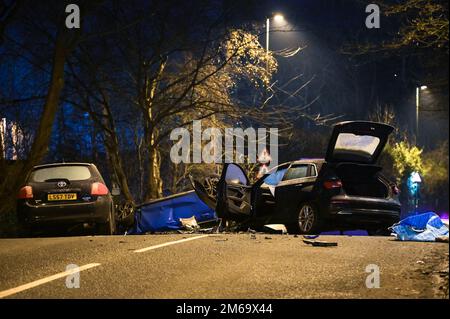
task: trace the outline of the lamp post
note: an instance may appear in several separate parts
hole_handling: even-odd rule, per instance
[[[270,35],[269,37],[270,29],[270,18],[269,16],[266,20],[266,48],[267,60],[266,64],[267,72],[269,69],[268,63],[269,53],[269,41]],[[280,14],[275,14],[273,17],[273,18],[276,22],[280,22],[284,21],[284,16]]]
[[[420,91],[426,90],[428,87],[425,85],[421,85],[423,86],[417,86],[416,89],[416,128],[416,142],[418,141],[419,131],[419,117],[420,99]]]

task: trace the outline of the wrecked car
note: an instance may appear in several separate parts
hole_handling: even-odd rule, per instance
[[[132,234],[144,234],[148,232],[152,233],[155,232],[174,231],[184,229],[183,222],[189,220],[194,223],[192,226],[199,224],[212,223],[216,222],[217,218],[214,210],[203,203],[198,197],[194,191],[189,191],[172,195],[163,198],[149,201],[138,206],[134,219],[134,223],[132,228],[129,233]]]
[[[269,223],[282,223],[286,225],[290,233],[301,233],[306,234],[335,229],[365,229],[371,234],[383,234],[388,232],[388,227],[399,221],[401,204],[398,199],[398,187],[381,174],[382,169],[376,163],[394,128],[386,124],[362,121],[353,121],[335,124],[324,159],[303,159],[282,164],[274,168],[251,185],[245,171],[238,164],[224,164],[222,174],[212,188],[210,178],[203,182],[191,178],[191,182],[200,199],[216,211],[218,218],[262,225]]]

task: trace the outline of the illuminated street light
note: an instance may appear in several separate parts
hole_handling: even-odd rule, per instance
[[[266,19],[266,51],[268,54],[269,50],[269,41],[270,23],[270,19],[271,19],[270,17]],[[284,21],[284,17],[283,15],[278,13],[273,16],[274,21],[277,23],[283,22]]]
[[[423,91],[427,89],[428,88],[426,85],[416,86],[416,142],[417,144],[419,133],[419,117],[420,99],[420,91]]]
[[[278,23],[280,23],[284,21],[284,16],[280,14],[276,14],[274,17],[274,21]]]
[[[266,53],[268,57],[269,51],[269,41],[270,23],[270,18],[269,16],[266,20]],[[284,21],[284,17],[283,15],[278,13],[273,16],[274,21],[278,23],[282,22]],[[266,65],[267,71],[268,69],[268,60]]]

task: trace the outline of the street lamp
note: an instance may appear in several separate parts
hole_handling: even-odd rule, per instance
[[[275,15],[274,16],[274,21],[280,23],[284,21],[284,16],[281,14],[277,14]]]
[[[270,18],[269,16],[266,20],[266,51],[268,54],[269,50],[269,41],[270,23]],[[284,21],[284,17],[283,15],[278,13],[273,16],[274,21],[278,23],[282,22]]]
[[[270,18],[269,16],[266,20],[266,63],[266,69],[268,73],[269,71],[269,41],[270,23]],[[284,21],[284,17],[283,15],[278,13],[273,16],[274,21],[278,23],[282,22]]]
[[[417,144],[419,133],[419,117],[420,99],[420,91],[423,91],[427,89],[428,88],[426,85],[416,86],[416,142]]]

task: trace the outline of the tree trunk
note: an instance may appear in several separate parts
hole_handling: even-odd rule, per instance
[[[148,174],[149,172],[147,187],[147,192],[145,198],[147,200],[156,199],[162,197],[162,181],[160,173],[161,161],[161,155],[158,146],[154,144],[155,138],[155,134],[151,132],[150,136],[150,140],[148,144],[149,161],[148,166]]]
[[[10,169],[4,179],[2,185],[0,185],[0,202],[2,205],[0,208],[0,213],[13,210],[15,203],[15,196],[33,167],[42,161],[47,152],[51,136],[53,125],[59,104],[59,100],[61,92],[64,86],[64,66],[67,58],[74,46],[68,44],[66,40],[66,33],[63,31],[58,34],[55,46],[54,55],[52,65],[52,73],[50,82],[38,129],[35,136],[30,153],[24,163],[17,162],[16,166],[23,166],[18,174],[16,169]]]
[[[119,143],[114,122],[111,111],[110,107],[106,100],[106,96],[105,98],[102,111],[104,116],[102,123],[106,129],[105,132],[105,142],[109,158],[111,164],[116,178],[122,193],[126,201],[130,201],[134,204],[134,199],[129,188],[127,177],[123,168],[122,157],[121,159],[120,152]]]
[[[121,190],[122,195],[124,196],[125,200],[130,201],[134,204],[134,199],[129,188],[127,178],[123,168],[122,158],[120,157],[117,139],[113,139],[113,141],[107,141],[106,144],[108,153],[113,170],[118,183]]]
[[[154,77],[152,78],[145,77],[144,82],[144,90],[143,90],[145,99],[141,101],[146,105],[142,108],[144,111],[144,119],[146,120],[145,127],[145,133],[148,150],[148,174],[149,172],[145,201],[162,197],[162,181],[160,173],[161,163],[161,156],[159,146],[156,141],[158,137],[158,131],[155,126],[153,113],[154,99],[160,80],[164,72],[167,61],[167,58],[163,58],[160,62],[158,69]]]

